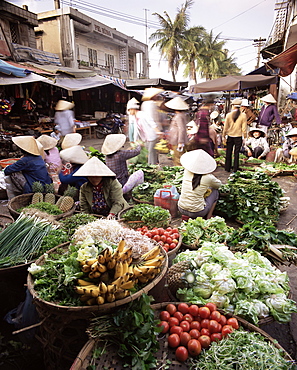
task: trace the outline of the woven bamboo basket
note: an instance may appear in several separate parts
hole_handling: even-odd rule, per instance
[[[92,369],[97,370],[106,369],[111,370],[122,370],[123,366],[121,358],[116,355],[116,348],[111,346],[106,353],[102,354],[99,359],[93,358],[93,352],[96,342],[93,338],[87,341],[78,354],[70,369],[71,370],[88,370],[92,364]],[[174,349],[168,347],[167,339],[169,334],[168,333],[162,336],[159,336],[159,342],[160,348],[155,356],[158,362],[158,368],[167,368],[169,362],[170,364],[170,370],[185,370],[189,369],[188,362],[182,363],[176,360],[175,357]],[[256,332],[262,335],[266,341],[272,343],[277,348],[283,352],[283,357],[288,361],[294,363],[294,360],[276,340],[270,336],[264,331],[243,319],[237,316],[226,314],[226,318],[236,317],[241,327],[250,332]],[[152,307],[155,311],[155,317],[158,318],[161,311],[163,311],[168,304],[171,303],[177,305],[181,302],[164,302],[152,305]],[[218,310],[222,313],[224,311]]]
[[[14,222],[13,216],[12,218],[11,216],[4,214],[0,214],[0,226],[3,230],[10,224]]]
[[[15,220],[19,217],[20,213],[17,210],[30,204],[33,196],[33,192],[28,194],[23,194],[15,197],[11,199],[8,203],[8,208],[11,215]],[[70,210],[61,214],[57,215],[53,215],[54,219],[58,220],[71,215],[74,213],[75,209],[75,204]],[[55,193],[56,201],[62,196],[56,194]]]
[[[166,252],[162,251],[165,257],[160,273],[149,283],[135,293],[123,299],[100,305],[72,307],[59,305],[59,302],[47,302],[38,297],[38,293],[34,289],[34,282],[31,274],[28,274],[27,281],[27,285],[32,297],[41,321],[38,338],[44,349],[44,360],[46,365],[46,369],[51,369],[64,370],[70,367],[79,351],[87,339],[85,332],[91,318],[97,315],[112,312],[120,307],[125,305],[138,298],[144,293],[148,293],[151,289],[157,285],[164,276],[168,267],[168,258]],[[70,243],[69,242],[49,250],[48,255],[55,252],[59,249],[65,254]],[[36,262],[37,265],[42,265],[45,260],[43,255]]]
[[[144,221],[140,220],[130,221],[126,221],[123,217],[124,214],[129,210],[133,208],[133,206],[131,206],[119,212],[118,217],[118,221],[124,225],[125,226],[131,228],[136,229],[145,225]],[[152,228],[155,227],[161,227],[165,228],[168,227],[171,221],[171,216],[169,215],[168,219],[157,222],[153,225],[147,225],[147,226]]]
[[[133,201],[137,203],[141,203],[146,204],[154,205],[154,202],[149,202],[140,200],[134,197],[132,197]]]

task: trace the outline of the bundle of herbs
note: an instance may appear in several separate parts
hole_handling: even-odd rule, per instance
[[[68,217],[61,221],[61,225],[62,229],[66,232],[69,238],[68,240],[70,240],[70,239],[75,232],[79,226],[84,225],[97,220],[97,217],[90,214],[77,213]]]
[[[158,206],[154,206],[149,204],[139,204],[123,213],[122,217],[125,222],[128,222],[131,227],[138,227],[139,221],[140,221],[141,226],[147,226],[148,228],[159,227],[164,227],[168,225],[170,218],[170,213],[168,210]]]
[[[277,222],[279,218],[280,203],[280,199],[283,195],[283,192],[279,185],[267,175],[261,172],[257,172],[253,173],[249,171],[238,171],[229,176],[227,185],[224,185],[220,190],[224,193],[224,197],[220,198],[217,203],[216,210],[230,217],[234,217],[239,221],[243,223],[250,222],[254,220]]]
[[[154,355],[159,350],[159,344],[157,338],[157,334],[163,329],[158,325],[159,321],[155,319],[154,312],[150,306],[150,297],[144,294],[138,299],[133,301],[124,309],[119,310],[111,314],[99,316],[92,319],[87,332],[90,337],[96,341],[97,345],[97,349],[93,353],[93,357],[99,357],[107,350],[110,345],[116,346],[118,356],[122,357],[122,364],[123,368],[128,368],[132,370],[137,370],[141,369],[146,370],[157,367],[157,361]]]

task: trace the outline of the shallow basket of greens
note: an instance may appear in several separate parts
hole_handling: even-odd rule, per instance
[[[172,275],[172,271],[176,270],[175,264],[188,260],[188,268],[169,282],[168,288],[179,301],[201,304],[212,302],[228,313],[237,315],[257,325],[264,323],[271,318],[281,323],[288,323],[291,319],[291,314],[297,311],[296,302],[290,299],[290,290],[288,274],[279,270],[265,257],[255,250],[249,249],[243,253],[239,252],[233,253],[224,244],[205,242],[198,251],[190,250],[179,253],[173,261],[173,265],[168,270],[167,277]],[[174,284],[180,284],[178,289],[173,288]]]

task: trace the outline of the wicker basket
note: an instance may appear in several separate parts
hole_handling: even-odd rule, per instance
[[[30,204],[33,196],[33,192],[28,194],[23,194],[15,197],[11,199],[8,203],[8,208],[11,215],[15,220],[19,217],[20,213],[17,210]],[[70,210],[61,214],[57,215],[53,215],[54,219],[58,220],[71,215],[74,213],[75,209],[75,204]],[[55,193],[56,201],[62,196],[56,194]]]
[[[14,222],[14,220],[11,216],[4,214],[0,214],[0,227],[4,230],[7,226],[8,225]]]
[[[100,356],[97,360],[92,357],[94,347],[96,343],[93,339],[89,339],[82,348],[69,370],[87,370],[92,363],[94,370],[108,369],[119,370],[123,369],[122,361],[120,357],[116,356],[116,348],[111,346],[108,351]],[[185,370],[189,369],[187,362],[181,363],[175,359],[175,354],[173,349],[168,347],[167,339],[168,333],[159,339],[160,348],[154,357],[158,360],[158,368],[167,368],[169,362],[170,364],[170,370]],[[226,318],[236,317],[241,327],[250,332],[256,332],[262,335],[266,341],[272,343],[274,346],[282,351],[285,359],[293,363],[295,362],[279,343],[265,332],[254,325],[239,317],[226,314]],[[181,302],[163,302],[161,303],[152,305],[152,307],[155,311],[155,317],[158,318],[160,312],[164,310],[168,303],[172,303],[176,305]]]
[[[131,228],[136,229],[143,226],[146,226],[144,222],[145,221],[140,220],[130,221],[126,221],[123,217],[124,214],[129,210],[133,208],[133,206],[130,206],[118,213],[118,221],[127,227]],[[147,226],[152,228],[155,227],[161,227],[165,228],[168,227],[171,221],[171,216],[169,215],[168,219],[159,221],[153,225],[147,225]]]
[[[154,205],[154,202],[150,202],[138,200],[137,198],[133,197],[132,196],[133,201],[137,203],[146,204]]]
[[[161,272],[146,286],[135,293],[123,299],[101,305],[73,307],[60,305],[52,302],[48,302],[43,300],[38,297],[38,293],[34,290],[34,283],[31,274],[28,274],[27,281],[28,288],[31,294],[42,324],[40,326],[38,338],[44,349],[44,359],[47,369],[65,370],[71,366],[78,352],[87,340],[85,332],[91,318],[97,315],[112,312],[119,307],[129,303],[138,298],[144,293],[148,293],[153,287],[155,287],[164,276],[168,267],[168,258],[166,252],[161,250],[165,257]],[[68,248],[69,242],[54,248],[48,252],[49,255],[59,249],[65,252]],[[44,255],[36,261],[37,266],[44,264]]]

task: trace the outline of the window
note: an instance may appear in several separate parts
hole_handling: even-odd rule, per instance
[[[97,54],[97,50],[96,50],[89,48],[88,48],[89,64],[90,66],[94,66],[97,67],[98,65]]]
[[[9,24],[10,28],[10,32],[12,43],[16,43],[18,44],[20,43],[19,38],[18,25],[16,23],[10,22]]]
[[[113,69],[114,65],[114,55],[109,54],[105,54],[105,66],[108,67],[112,67]]]

